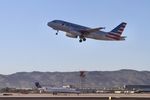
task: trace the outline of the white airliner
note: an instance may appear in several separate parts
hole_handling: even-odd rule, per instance
[[[79,42],[86,41],[86,38],[89,38],[99,40],[117,41],[125,40],[126,36],[121,36],[127,23],[123,22],[120,24],[115,28],[109,32],[105,32],[100,30],[105,29],[105,27],[91,28],[79,25],[64,21],[60,20],[54,20],[50,22],[49,21],[47,25],[55,30],[57,30],[56,35],[58,35],[58,31],[62,31],[66,32],[66,36],[73,38],[78,38],[79,36]]]

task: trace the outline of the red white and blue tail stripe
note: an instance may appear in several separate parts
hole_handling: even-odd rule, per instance
[[[121,40],[123,38],[121,36],[124,30],[124,28],[125,28],[127,23],[123,22],[111,31],[107,33],[106,37],[107,37],[113,40]]]

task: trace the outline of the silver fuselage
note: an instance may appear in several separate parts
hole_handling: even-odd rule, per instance
[[[78,31],[80,30],[84,30],[93,29],[88,27],[87,27],[76,24],[75,24],[68,22],[59,20],[55,20],[50,22],[49,21],[48,26],[54,29],[55,30],[60,31],[58,30],[63,31],[70,34],[74,36],[78,36],[77,37],[81,35],[82,35],[82,33]],[[83,33],[84,37],[98,40],[109,40],[113,41],[115,39],[111,38],[110,38],[106,36],[108,33],[109,32],[100,31],[96,31],[98,32],[93,32],[89,34],[84,34]],[[121,39],[121,38],[118,40],[123,40],[125,39]]]

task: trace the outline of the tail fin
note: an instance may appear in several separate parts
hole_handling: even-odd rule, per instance
[[[35,82],[35,86],[38,88],[42,88],[42,87],[39,82]]]
[[[121,36],[122,32],[123,34],[124,28],[125,28],[127,23],[123,22],[122,23],[112,30],[111,33],[113,33],[119,36]]]

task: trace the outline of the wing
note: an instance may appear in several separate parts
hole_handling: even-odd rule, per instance
[[[85,34],[86,32],[86,34],[89,33],[87,34],[100,31],[101,29],[105,29],[105,27],[98,27],[100,28],[95,28],[83,30],[79,30],[80,32]]]

